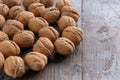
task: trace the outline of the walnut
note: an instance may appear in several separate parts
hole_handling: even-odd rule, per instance
[[[58,8],[61,12],[61,9],[65,6],[72,6],[71,2],[68,0],[58,0],[58,2],[56,4],[56,8]]]
[[[55,40],[59,37],[59,33],[52,27],[48,26],[49,27],[45,27],[41,29],[40,28],[38,35],[39,33],[39,37],[46,37],[52,41],[54,43]]]
[[[48,38],[44,37],[40,37],[36,43],[35,43],[33,47],[33,51],[35,51],[43,54],[47,56],[48,56],[52,55],[52,53],[54,50],[54,45],[53,44]]]
[[[2,31],[0,31],[0,42],[1,42],[5,40],[9,40],[8,35]]]
[[[5,22],[5,18],[1,15],[0,16],[0,30],[2,28]]]
[[[29,68],[35,71],[40,71],[46,66],[47,62],[47,57],[41,53],[37,52],[30,52],[26,54],[24,60],[25,58],[25,63],[27,64]]]
[[[75,47],[74,43],[69,40],[69,39],[61,37],[62,38],[58,38],[55,42],[54,44],[55,48],[55,49],[58,53],[59,54],[66,56],[73,53],[75,49]]]
[[[4,66],[5,59],[3,54],[0,52],[0,71],[2,71]]]
[[[45,7],[49,7],[53,6],[54,2],[54,0],[40,0],[40,4],[41,3],[45,5]]]
[[[70,16],[71,17],[77,22],[80,16],[78,10],[73,7],[69,6],[64,6],[61,11],[62,12],[61,16]]]
[[[43,4],[39,3],[32,3],[28,8],[29,11],[33,13],[36,17],[42,17],[45,11],[45,6]]]
[[[63,30],[62,37],[68,38],[70,40],[76,45],[74,46],[80,45],[78,44],[82,41],[83,37],[83,30],[82,29],[77,27],[70,26],[68,27],[67,28]]]
[[[47,20],[48,22],[48,23],[52,24],[58,20],[60,16],[60,11],[56,8],[50,7],[52,8],[46,8],[45,12],[43,16],[43,18]]]
[[[59,19],[58,24],[58,26],[61,31],[62,31],[66,28],[70,26],[76,26],[76,23],[74,19],[68,16],[63,16]]]
[[[13,6],[15,7],[10,8],[9,13],[9,17],[15,19],[17,15],[18,14],[23,11],[25,10],[20,6]]]
[[[16,20],[7,20],[4,26],[3,27],[3,32],[5,32],[11,39],[13,37],[15,33],[24,29],[24,25],[20,22]]]
[[[21,1],[23,0],[4,0],[4,3],[10,8],[14,6],[20,6],[21,5]]]
[[[33,18],[35,18],[34,14],[30,12],[26,11],[23,11],[18,14],[17,15],[15,19],[19,21],[25,25],[25,26],[28,25],[29,20]]]
[[[28,28],[35,33],[39,33],[38,32],[41,28],[46,27],[49,25],[48,23],[44,18],[40,17],[36,17],[36,18],[31,19],[28,24]]]
[[[25,65],[24,61],[21,57],[15,56],[11,56],[9,57],[5,60],[4,69],[5,73],[9,76],[13,78],[18,78],[22,76],[25,72]]]
[[[5,17],[7,17],[9,10],[8,6],[4,4],[0,3],[0,14],[4,16]]]
[[[4,54],[5,57],[12,56],[16,56],[20,54],[20,49],[18,45],[13,41],[7,40],[3,40],[5,41],[0,42],[0,51],[3,55]]]
[[[17,43],[20,47],[24,48],[28,48],[32,46],[34,42],[34,33],[31,31],[25,30],[24,30],[17,32],[13,37],[13,41]]]

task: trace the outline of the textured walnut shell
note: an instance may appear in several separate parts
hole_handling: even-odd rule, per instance
[[[54,46],[52,42],[47,38],[43,37],[40,37],[36,43],[35,43],[33,47],[33,51],[39,52],[47,56],[50,56],[54,50]]]
[[[80,17],[79,12],[78,10],[71,6],[64,6],[61,11],[63,13],[60,15],[65,16],[70,16],[71,17],[77,22],[79,18]]]
[[[29,20],[33,18],[35,18],[34,14],[30,12],[26,11],[23,11],[18,14],[17,15],[15,19],[19,21],[25,25],[28,25]]]
[[[2,71],[4,66],[5,59],[3,54],[0,52],[0,71]]]
[[[9,10],[8,6],[4,4],[0,3],[0,14],[4,16],[5,17],[7,17]]]
[[[41,29],[40,28],[38,35],[39,33],[39,37],[47,37],[49,39],[54,43],[55,40],[59,37],[59,33],[52,27],[45,27]]]
[[[31,31],[25,30],[24,30],[17,32],[13,37],[13,41],[17,43],[20,47],[24,48],[28,48],[32,46],[34,42],[34,33]]]
[[[30,52],[26,54],[24,59],[26,64],[27,64],[30,69],[36,71],[40,71],[46,66],[47,62],[47,57],[41,53],[37,52]]]
[[[68,0],[59,0],[56,4],[56,9],[57,7],[60,11],[64,6],[72,6],[71,2]]]
[[[5,18],[1,15],[0,16],[0,30],[2,28],[5,22]]]
[[[9,40],[8,35],[5,33],[1,31],[0,32],[0,42],[5,40]]]
[[[24,7],[27,8],[28,8],[30,4],[35,3],[39,3],[41,1],[39,0],[24,0],[23,3]]]
[[[81,28],[75,27],[69,27],[65,29],[64,30],[62,34],[62,37],[68,38],[70,40],[76,45],[74,46],[80,45],[78,44],[82,41],[83,37],[83,32]]]
[[[74,19],[68,16],[63,16],[59,19],[58,24],[58,26],[61,31],[62,31],[69,26],[76,26],[76,23]]]
[[[48,23],[45,19],[41,17],[36,17],[38,18],[34,18],[29,21],[28,25],[29,29],[35,33],[39,33],[38,32],[41,28],[46,27],[49,25]]]
[[[45,10],[45,6],[43,4],[39,3],[32,3],[28,8],[29,11],[33,13],[36,17],[40,17],[43,16]]]
[[[14,6],[20,6],[21,5],[21,1],[23,0],[4,0],[4,3],[10,8]]]
[[[4,26],[3,27],[3,32],[5,32],[11,39],[13,37],[15,33],[24,29],[24,27],[22,23],[16,20],[7,20]]]
[[[1,42],[0,43],[0,52],[6,56],[4,57],[12,56],[16,56],[20,54],[20,49],[18,45],[14,42],[9,40],[5,40]]]
[[[22,12],[23,11],[25,10],[20,6],[15,6],[11,8],[10,7],[9,13],[9,17],[15,19],[18,13]]]
[[[61,37],[62,38],[59,38],[55,41],[54,46],[55,46],[55,50],[60,54],[65,56],[73,53],[75,49],[75,47],[74,43],[69,40],[69,39]]]
[[[54,0],[40,0],[40,4],[41,3],[45,5],[45,7],[49,7],[53,6],[54,2]]]
[[[58,20],[60,16],[60,11],[56,8],[50,7],[52,8],[46,8],[45,12],[43,16],[43,18],[47,20],[49,24],[50,23],[51,24]]]
[[[11,56],[9,57],[5,60],[4,69],[5,73],[9,76],[13,78],[18,78],[22,76],[25,72],[25,65],[24,61],[21,57],[15,56]]]

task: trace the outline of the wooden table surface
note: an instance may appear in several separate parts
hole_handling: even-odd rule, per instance
[[[51,61],[46,67],[43,71],[39,72],[34,72],[28,71],[26,74],[26,75],[19,79],[17,80],[120,80],[120,0],[69,0],[72,2],[73,6],[77,8],[79,11],[81,15],[80,19],[78,22],[78,27],[81,27],[84,31],[84,39],[82,43],[78,46],[74,53],[66,58],[62,57],[63,58],[59,58],[57,54],[56,56],[57,56],[56,60],[58,61],[61,60],[61,61],[56,63],[56,62]],[[54,0],[56,1],[58,0]]]

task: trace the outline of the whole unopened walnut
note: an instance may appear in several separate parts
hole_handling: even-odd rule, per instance
[[[70,40],[76,45],[74,46],[80,45],[78,44],[82,41],[83,37],[83,30],[82,29],[77,27],[74,27],[70,26],[72,27],[67,27],[67,28],[63,30],[62,37],[68,38]]]
[[[25,72],[25,65],[24,61],[21,57],[15,56],[11,56],[9,57],[5,60],[4,69],[5,73],[9,76],[13,78],[18,78],[22,76]]]
[[[53,55],[52,54],[52,53],[54,50],[54,45],[53,44],[48,38],[44,37],[40,37],[36,43],[35,43],[33,47],[33,51],[39,52],[47,56]]]
[[[62,31],[66,28],[70,26],[76,26],[76,23],[74,19],[68,16],[63,16],[59,19],[58,24],[58,26],[61,31]]]
[[[9,13],[9,17],[15,19],[15,18],[17,15],[19,13],[25,10],[20,6],[15,6],[11,8],[10,7]]]
[[[20,47],[24,48],[28,48],[32,46],[34,42],[34,33],[31,31],[25,30],[24,30],[17,32],[13,37],[13,41],[15,41]]]
[[[0,43],[0,52],[6,56],[4,57],[12,56],[16,56],[20,54],[20,49],[18,45],[13,41],[9,40],[5,40],[1,42]]]
[[[46,27],[49,25],[48,23],[44,18],[40,17],[38,17],[30,19],[28,24],[28,28],[35,33],[39,33],[38,32],[41,28]]]
[[[45,27],[41,29],[40,28],[38,35],[39,33],[39,37],[46,37],[52,41],[54,43],[55,40],[59,37],[59,33],[52,27],[48,26],[49,27]]]
[[[41,3],[45,5],[45,7],[49,7],[53,6],[54,2],[54,0],[40,0],[40,4]]]
[[[0,31],[0,42],[5,40],[9,40],[8,35],[2,31]]]
[[[14,6],[18,6],[21,5],[21,1],[23,0],[4,0],[4,3],[10,8]]]
[[[18,14],[17,15],[15,19],[19,21],[25,25],[28,25],[29,20],[33,18],[35,18],[34,14],[30,12],[26,11],[23,11]]]
[[[49,24],[50,23],[51,24],[58,20],[60,16],[60,12],[57,8],[51,7],[50,8],[46,8],[45,12],[43,16],[43,18],[47,20]]]
[[[55,48],[55,49],[58,53],[59,54],[66,56],[73,53],[75,49],[75,46],[73,42],[66,38],[60,37],[62,38],[58,38],[55,42],[54,44]]]
[[[28,8],[29,11],[33,13],[36,17],[40,17],[43,16],[45,10],[45,6],[43,4],[39,3],[32,3]]]
[[[0,14],[4,16],[5,17],[7,17],[9,10],[8,6],[4,4],[0,3]]]
[[[4,26],[3,27],[3,32],[5,32],[11,39],[13,37],[15,33],[24,29],[24,27],[22,23],[16,20],[7,20]]]
[[[0,30],[2,28],[5,22],[5,18],[0,14]]]
[[[39,0],[24,0],[23,3],[24,7],[27,9],[28,8],[30,4],[35,3],[39,3],[41,1]]]
[[[26,64],[27,64],[30,69],[36,71],[40,71],[46,66],[47,62],[47,58],[44,54],[37,52],[30,52],[26,54],[24,59]]]
[[[70,16],[71,17],[77,22],[79,18],[80,17],[79,12],[78,10],[71,6],[64,6],[61,11],[62,12],[61,16]]]
[[[5,60],[4,56],[0,51],[0,73],[3,69]]]
[[[58,0],[58,2],[56,4],[56,8],[58,8],[61,12],[61,9],[65,6],[72,6],[71,2],[68,0]]]

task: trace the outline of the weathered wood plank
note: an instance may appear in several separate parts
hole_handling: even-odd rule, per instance
[[[37,73],[35,72],[27,71],[29,72],[25,73],[27,74],[18,80],[82,80],[82,76],[81,65],[81,61],[82,49],[82,45],[80,45],[80,47],[79,45],[75,51],[75,53],[71,55],[64,59],[64,57],[57,56],[56,60],[58,60],[62,58],[62,62],[58,63],[56,63],[50,62],[43,71]],[[75,0],[77,1],[71,0],[70,1],[72,2],[73,6],[77,8],[81,14],[81,0]],[[78,22],[78,26],[81,27],[81,18]],[[54,0],[57,1],[59,0]]]
[[[82,19],[83,23],[83,27],[85,34],[84,40],[83,43],[83,55],[82,59],[83,71],[83,80],[120,80],[120,50],[119,46],[120,42],[120,12],[120,1],[118,0],[83,0],[83,11],[82,15],[83,15]]]

